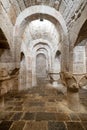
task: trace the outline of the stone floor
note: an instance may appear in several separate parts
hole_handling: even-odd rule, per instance
[[[43,86],[42,87],[38,86],[40,87],[36,87],[29,90],[20,92],[21,93],[15,92],[9,93],[4,96],[4,97],[5,98],[1,97],[2,99],[0,102],[1,106],[0,113],[0,130],[87,130],[87,114],[86,112],[78,113],[71,110],[67,107],[67,96],[53,88],[47,88]],[[85,106],[86,110],[87,110],[87,90],[82,90],[81,89],[80,94],[81,103]],[[4,100],[4,103],[6,104],[3,104],[2,100]]]

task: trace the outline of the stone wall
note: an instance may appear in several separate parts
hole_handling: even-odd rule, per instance
[[[19,75],[19,82],[20,90],[23,86],[23,89],[26,88],[37,85],[36,74],[37,74],[36,70],[36,66],[38,66],[39,62],[36,63],[37,57],[40,53],[45,55],[46,57],[46,68],[47,72],[52,72],[52,73],[56,72],[65,71],[71,71],[75,73],[86,73],[87,52],[85,55],[85,48],[84,48],[80,46],[79,49],[77,47],[75,48],[79,33],[84,23],[87,18],[87,1],[85,0],[65,0],[48,0],[50,1],[44,0],[16,0],[18,1],[12,0],[7,0],[5,1],[1,0],[0,5],[0,27],[4,33],[7,39],[7,41],[9,45],[9,49],[0,49],[0,68],[2,69],[4,68],[9,71],[9,73],[16,68],[20,68]],[[61,51],[61,58],[56,58],[55,56],[57,51]],[[23,51],[25,58],[23,62],[20,60],[21,54]],[[41,59],[40,64],[42,67],[43,63],[43,59]],[[24,84],[27,84],[25,88]],[[45,69],[45,64],[44,67]]]
[[[73,73],[82,74],[82,73],[86,73],[86,55],[85,46],[77,46],[74,48],[73,55]]]
[[[9,70],[5,68],[1,68],[3,69],[0,69],[0,95],[2,95],[10,91],[12,91],[16,90],[17,92],[18,88],[18,69],[15,69],[11,71],[7,71]]]

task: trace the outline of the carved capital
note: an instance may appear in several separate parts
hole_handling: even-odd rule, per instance
[[[78,92],[79,88],[77,81],[75,77],[72,73],[68,72],[61,72],[60,75],[62,83],[66,83],[65,84],[65,87],[66,86],[68,91],[77,92]],[[63,85],[64,85],[64,84],[63,84]]]

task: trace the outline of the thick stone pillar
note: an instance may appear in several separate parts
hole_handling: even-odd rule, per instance
[[[32,87],[32,57],[28,55],[27,54],[27,58],[26,61],[27,59],[26,71],[27,71],[26,74],[26,88],[28,88]]]
[[[35,56],[32,57],[32,85],[33,87],[37,85],[36,74],[36,53]]]
[[[26,88],[26,64],[24,63],[20,63],[20,67],[19,76],[19,90],[25,90]]]
[[[63,71],[69,71],[69,44],[67,39],[66,39],[62,41],[64,42],[60,43],[62,44],[61,51],[61,71],[65,72]]]
[[[62,79],[65,83],[65,85],[67,88],[67,104],[69,108],[73,111],[78,112],[84,112],[85,110],[85,109],[81,103],[80,104],[79,92],[80,84],[78,82],[78,78],[75,77],[72,73],[68,72],[64,73],[62,76],[61,74]]]
[[[73,74],[73,46],[70,46],[69,49],[69,72],[72,72]]]
[[[20,55],[21,51],[20,53],[21,47],[21,39],[18,37],[13,38],[16,40],[13,41],[14,45],[14,49],[13,56],[14,54],[13,58],[14,56],[15,68],[20,68]]]
[[[79,112],[81,106],[80,101],[78,89],[76,90],[72,89],[74,90],[70,90],[68,87],[67,92],[67,98],[68,106],[72,111]]]

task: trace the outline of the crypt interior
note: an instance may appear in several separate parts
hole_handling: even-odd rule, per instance
[[[0,0],[0,130],[87,130],[87,0]]]

